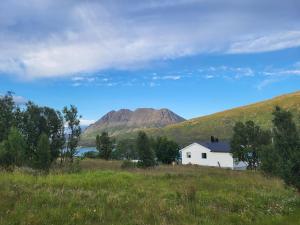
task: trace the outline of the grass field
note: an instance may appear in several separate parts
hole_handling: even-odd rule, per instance
[[[81,161],[82,172],[74,174],[52,174],[45,176],[36,176],[20,172],[8,173],[0,171],[0,225],[44,225],[68,224],[73,225],[120,224],[124,225],[145,224],[175,224],[231,225],[295,224],[300,224],[300,199],[295,190],[284,185],[281,180],[274,178],[266,178],[257,172],[225,170],[221,169],[190,166],[161,166],[155,169],[147,170],[136,169],[128,171],[121,170],[120,163],[116,161],[108,162],[90,159]]]

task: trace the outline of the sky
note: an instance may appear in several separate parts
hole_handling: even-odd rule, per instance
[[[68,105],[73,104],[77,106],[82,117],[82,125],[89,125],[109,111],[124,108],[134,109],[139,108],[168,108],[187,119],[204,115],[263,100],[282,94],[298,91],[300,86],[300,0],[275,1],[271,0],[96,0],[0,0],[0,94],[10,91],[14,91],[16,101],[20,104],[30,100],[40,105],[46,105],[59,110]]]

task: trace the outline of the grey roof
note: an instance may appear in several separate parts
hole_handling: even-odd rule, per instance
[[[218,152],[225,153],[229,153],[231,149],[230,146],[229,142],[212,142],[209,141],[205,142],[200,142],[199,144],[211,150],[211,152]]]

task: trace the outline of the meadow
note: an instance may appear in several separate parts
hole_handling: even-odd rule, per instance
[[[149,170],[135,169],[127,170],[121,169],[121,161],[104,161],[96,159],[86,159],[79,161],[82,169],[79,173],[65,173],[53,172],[48,175],[35,175],[25,171],[5,172],[0,172],[0,225],[54,225],[59,224],[77,225],[120,224],[124,225],[145,224],[180,224],[227,225],[300,224],[300,197],[294,188],[285,186],[281,180],[263,176],[260,172],[250,171],[236,171],[196,166],[161,166]]]

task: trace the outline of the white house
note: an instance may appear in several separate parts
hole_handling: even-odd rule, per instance
[[[244,170],[247,168],[247,164],[243,162],[239,162],[235,160],[230,152],[230,147],[229,143],[225,142],[221,142],[217,141],[218,142],[210,142],[194,143],[180,150],[182,162],[183,165],[189,164],[193,164],[205,166],[228,168],[240,170]]]

